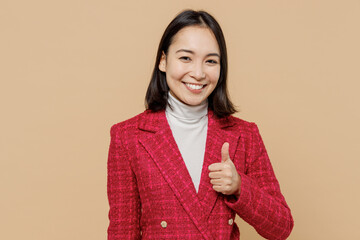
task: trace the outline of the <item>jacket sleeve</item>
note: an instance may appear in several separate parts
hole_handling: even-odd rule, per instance
[[[108,229],[108,240],[135,239],[140,239],[140,229],[139,225],[140,211],[140,200],[135,177],[130,165],[129,153],[124,144],[125,141],[121,139],[120,132],[121,128],[115,125],[111,129],[111,140],[109,149],[107,171],[108,169],[107,187],[108,199],[110,207],[109,216],[110,223]]]
[[[293,219],[289,208],[280,190],[279,184],[276,178],[257,126],[253,123],[253,132],[249,151],[247,154],[247,160],[245,166],[245,172],[238,172],[241,178],[240,195],[238,199],[234,198],[228,198],[226,204],[231,208],[245,221],[252,225],[258,233],[266,239],[275,240],[282,240],[287,238],[290,234],[293,227]]]

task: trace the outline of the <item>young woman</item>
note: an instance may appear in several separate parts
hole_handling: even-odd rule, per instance
[[[111,139],[108,162],[108,197],[110,206],[108,236],[108,240],[133,239],[229,239],[234,240],[240,238],[239,230],[234,221],[236,214],[254,227],[259,234],[268,239],[286,239],[293,227],[293,221],[290,210],[282,195],[256,124],[230,116],[236,111],[227,94],[227,55],[225,41],[221,28],[215,19],[206,12],[188,10],[179,14],[167,27],[160,42],[153,74],[146,95],[146,111],[128,120],[114,125],[111,129]]]

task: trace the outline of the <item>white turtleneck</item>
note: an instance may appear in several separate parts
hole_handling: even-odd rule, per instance
[[[181,154],[192,180],[197,193],[200,182],[205,150],[208,121],[208,105],[207,100],[196,106],[190,106],[183,103],[178,100],[169,93],[168,102],[165,113],[173,135]]]

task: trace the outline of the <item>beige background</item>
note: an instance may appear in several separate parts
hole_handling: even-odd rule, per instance
[[[1,115],[0,134],[0,239],[63,240],[91,240],[106,239],[108,203],[106,193],[106,166],[110,126],[143,111],[143,100],[152,69],[158,42],[167,24],[183,8],[205,9],[214,15],[222,25],[228,44],[230,94],[242,112],[235,115],[258,124],[280,184],[295,219],[295,227],[289,239],[360,239],[360,191],[359,162],[360,150],[359,104],[360,72],[360,0],[230,1],[167,1],[73,0],[53,1],[0,0],[0,111]],[[238,219],[243,239],[261,239],[250,226]]]

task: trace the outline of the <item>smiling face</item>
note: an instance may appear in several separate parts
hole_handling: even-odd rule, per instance
[[[182,29],[175,35],[166,55],[163,53],[159,66],[159,70],[166,73],[166,80],[172,95],[185,104],[195,106],[206,100],[208,96],[212,93],[216,86],[220,75],[220,52],[218,44],[214,35],[209,28],[198,26],[190,26]]]

